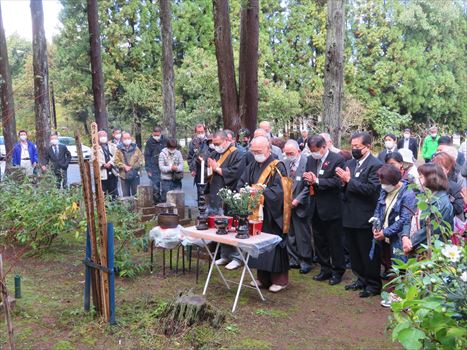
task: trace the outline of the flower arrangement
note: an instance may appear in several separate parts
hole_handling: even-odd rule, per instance
[[[252,186],[247,185],[246,183],[245,187],[241,188],[239,192],[233,191],[227,188],[223,188],[218,192],[218,196],[222,199],[223,203],[227,206],[229,211],[232,215],[245,216],[250,215],[252,211],[256,208],[260,201],[261,196],[267,186],[259,184]]]

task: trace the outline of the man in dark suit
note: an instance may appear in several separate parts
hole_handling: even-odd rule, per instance
[[[357,278],[355,282],[346,286],[345,290],[361,290],[360,297],[367,297],[380,294],[382,285],[380,277],[380,253],[379,248],[377,244],[371,260],[369,256],[372,246],[373,235],[372,226],[368,221],[373,215],[380,191],[380,182],[376,173],[382,164],[370,153],[371,143],[371,137],[367,132],[353,134],[351,138],[352,160],[347,161],[345,169],[338,167],[336,173],[344,184],[343,213],[343,228],[348,242],[352,269]]]
[[[308,141],[308,146],[311,152],[308,160],[304,177],[310,185],[310,211],[316,252],[321,269],[320,273],[312,278],[319,281],[329,280],[329,285],[335,285],[341,282],[345,269],[345,265],[342,232],[341,190],[342,184],[340,179],[336,174],[336,168],[344,168],[344,159],[338,154],[330,151],[327,146],[326,140],[320,135],[312,136]]]
[[[418,143],[416,138],[412,137],[411,136],[411,129],[407,128],[406,127],[403,134],[403,138],[398,141],[397,146],[398,149],[410,149],[412,152],[414,158],[417,159],[418,155]]]
[[[301,135],[297,140],[298,143],[301,151],[303,151],[303,150],[306,146],[309,135],[308,134],[308,129],[307,131],[306,129],[301,131]]]
[[[65,189],[67,186],[67,171],[69,164],[71,160],[71,154],[65,145],[59,143],[58,136],[54,134],[50,136],[50,146],[47,148],[45,156],[45,162],[42,168],[43,172],[47,170],[47,166],[51,163],[53,171],[57,181],[57,188],[61,188]]]
[[[385,159],[386,155],[397,151],[397,145],[396,141],[397,139],[395,135],[390,133],[389,133],[385,135],[384,140],[384,150],[379,153],[378,155],[378,159],[379,159],[381,163],[385,163]]]
[[[308,217],[308,187],[305,183],[303,177],[307,162],[307,157],[300,153],[299,144],[294,140],[288,140],[284,147],[284,151],[286,158],[284,162],[288,173],[288,176],[293,179],[292,210],[290,231],[287,237],[287,250],[291,258],[290,267],[300,267],[299,273],[306,274],[311,270],[312,259],[313,253],[311,241],[311,230]]]

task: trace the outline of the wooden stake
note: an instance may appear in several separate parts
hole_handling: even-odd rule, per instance
[[[12,321],[11,316],[10,304],[8,294],[6,283],[6,276],[4,275],[3,264],[2,254],[0,254],[0,290],[2,295],[3,301],[3,305],[8,331],[9,341],[9,345],[11,350],[16,350],[14,338],[14,333]]]
[[[97,246],[96,230],[94,209],[91,174],[89,161],[85,161],[83,156],[81,139],[79,132],[75,132],[75,137],[80,171],[82,183],[83,194],[89,233],[91,241],[91,258],[94,263],[100,264],[99,254]],[[100,280],[100,271],[96,269],[92,269],[91,276],[91,287],[94,306],[98,314],[101,314],[102,304]]]
[[[106,211],[105,206],[105,200],[100,175],[99,155],[100,149],[97,124],[93,122],[91,125],[93,159],[93,167],[95,190],[97,212],[98,218],[97,216],[100,238],[99,242],[100,244],[100,249],[101,265],[107,268],[108,267],[107,248],[108,243]],[[108,272],[101,271],[103,303],[103,314],[106,321],[110,321],[109,292],[109,279]]]

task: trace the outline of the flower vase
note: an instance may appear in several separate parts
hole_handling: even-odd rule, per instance
[[[249,224],[248,215],[239,215],[238,218],[237,234],[234,238],[241,239],[245,239],[249,238]]]

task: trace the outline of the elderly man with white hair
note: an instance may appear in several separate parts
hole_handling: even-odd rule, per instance
[[[273,138],[274,137],[272,133],[272,127],[269,121],[263,121],[259,123],[259,128],[263,129],[266,133],[266,136],[269,140]]]
[[[288,172],[288,176],[293,179],[292,206],[290,231],[287,237],[287,250],[291,259],[290,264],[290,268],[299,268],[300,273],[305,274],[311,271],[311,267],[313,254],[311,240],[311,229],[308,216],[309,200],[309,190],[303,178],[303,173],[305,172],[307,161],[307,157],[301,154],[298,142],[294,140],[288,140],[284,147],[284,151],[286,158],[284,162]]]
[[[287,176],[287,171],[283,162],[277,160],[272,156],[269,140],[263,136],[258,136],[253,139],[251,143],[250,150],[254,157],[254,161],[247,166],[240,179],[237,185],[237,192],[247,184],[254,186],[259,184],[266,185],[263,194],[264,199],[263,203],[263,224],[262,231],[279,236],[283,239],[273,250],[264,253],[255,259],[250,259],[251,267],[257,268],[257,282],[260,287],[267,288],[272,292],[278,292],[286,288],[288,284],[288,274],[289,264],[284,231],[284,206],[287,211],[291,203],[284,201],[284,191],[281,179],[281,174]]]

